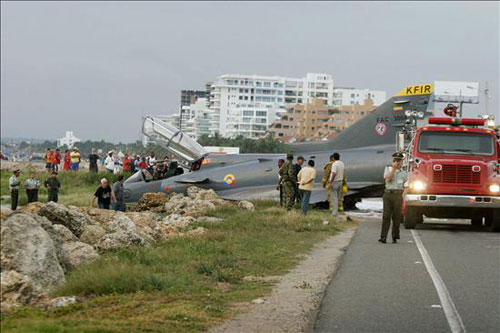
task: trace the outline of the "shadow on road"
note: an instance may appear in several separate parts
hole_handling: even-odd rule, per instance
[[[490,227],[480,226],[474,226],[470,224],[466,224],[466,222],[462,223],[457,223],[435,222],[425,222],[425,220],[423,224],[417,224],[416,229],[419,230],[437,230],[461,232],[491,232]]]

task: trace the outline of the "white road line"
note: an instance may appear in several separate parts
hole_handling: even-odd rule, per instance
[[[467,332],[461,318],[451,298],[450,294],[443,281],[436,269],[416,230],[410,230],[427,269],[433,282],[438,295],[450,328],[453,333],[460,332]]]

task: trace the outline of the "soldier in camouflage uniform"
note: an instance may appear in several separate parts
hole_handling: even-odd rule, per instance
[[[297,180],[293,163],[293,154],[287,154],[287,160],[282,166],[279,171],[283,192],[283,205],[287,210],[291,210],[293,206],[294,202],[295,194],[295,185],[297,182]]]

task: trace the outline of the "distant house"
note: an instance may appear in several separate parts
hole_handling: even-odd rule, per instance
[[[76,142],[80,142],[81,140],[75,136],[74,135],[72,131],[66,131],[65,136],[61,138],[57,139],[57,146],[59,147],[66,146],[71,149]]]

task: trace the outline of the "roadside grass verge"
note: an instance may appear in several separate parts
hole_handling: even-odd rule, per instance
[[[84,302],[58,309],[43,311],[28,307],[15,309],[3,316],[1,326],[3,332],[197,332],[204,331],[241,311],[253,299],[264,296],[272,290],[273,282],[245,281],[244,276],[269,276],[282,275],[295,266],[314,244],[348,227],[349,223],[333,222],[325,225],[323,221],[329,219],[328,212],[312,210],[305,219],[297,211],[287,212],[273,202],[257,201],[255,213],[229,207],[217,210],[211,215],[225,219],[218,223],[195,223],[192,227],[202,226],[208,230],[205,234],[194,237],[175,238],[148,248],[131,247],[102,255],[99,260],[78,268],[67,276],[67,282],[54,292],[53,296],[64,295],[76,295],[86,298]]]

